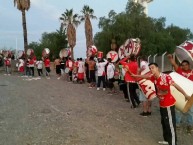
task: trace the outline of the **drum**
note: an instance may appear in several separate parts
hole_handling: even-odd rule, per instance
[[[4,57],[11,57],[11,52],[8,50],[2,50],[2,53]]]
[[[109,51],[106,56],[106,58],[111,58],[112,62],[116,62],[118,59],[118,53],[115,51]]]
[[[145,96],[148,100],[154,100],[152,99],[156,98],[156,92],[155,88],[154,83],[153,83],[149,80],[141,78],[137,80],[139,87]],[[142,70],[141,75],[146,75],[150,74],[150,73],[149,69],[147,69],[143,71]]]
[[[20,58],[24,57],[24,53],[25,54],[23,50],[18,50],[17,53],[17,55],[16,55],[19,60]]]
[[[103,58],[103,52],[102,51],[98,51],[98,58]]]
[[[67,73],[68,74],[70,70],[67,66],[65,69],[65,73]]]
[[[118,51],[118,53],[119,59],[123,59],[125,56],[125,49],[124,45],[121,45]]]
[[[174,97],[176,99],[176,103],[175,105],[178,110],[184,113],[185,113],[190,109],[193,104],[193,82],[190,80],[175,72],[173,72],[169,74],[172,78],[176,84],[177,84],[190,96],[191,96],[190,100],[185,100],[185,98],[175,87],[171,86],[171,93]]]
[[[175,52],[176,55],[179,61],[182,62],[184,60],[188,60],[190,63],[191,67],[193,67],[193,41],[186,41],[180,45],[176,47]]]
[[[98,50],[97,50],[96,46],[93,45],[89,47],[87,51],[87,55],[90,57],[91,56],[95,56],[96,55]]]
[[[59,54],[60,58],[67,57],[68,57],[69,54],[68,49],[62,49],[62,51],[61,49]]]
[[[34,50],[32,49],[27,49],[27,52],[26,52],[28,56],[32,56],[34,54]]]
[[[49,56],[50,52],[49,48],[44,48],[42,52],[42,57],[44,57]]]
[[[141,45],[140,40],[139,38],[134,39],[133,38],[126,40],[126,41],[124,45],[125,47],[125,55],[128,56],[132,54],[137,55],[138,55],[141,49]]]

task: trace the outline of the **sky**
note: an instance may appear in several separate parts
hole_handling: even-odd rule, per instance
[[[105,16],[107,16],[110,10],[114,10],[115,12],[119,13],[124,11],[128,0],[31,0],[31,7],[26,13],[28,36],[28,42],[39,42],[40,39],[43,32],[53,32],[60,28],[60,24],[59,17],[66,11],[64,10],[73,8],[74,13],[80,14],[81,9],[84,5],[88,5],[94,9],[94,15],[98,17],[98,20],[92,20],[93,30],[94,35],[101,30],[98,27],[99,18]],[[155,18],[166,17],[166,25],[173,24],[182,28],[189,28],[193,33],[193,0],[153,0],[148,6],[148,16]],[[14,5],[13,0],[0,0],[0,48],[7,47],[5,48],[19,49],[23,50],[23,37],[22,20],[21,13]],[[77,41],[76,45],[74,49],[75,57],[85,57],[86,45],[84,29],[84,25],[82,24],[77,27]]]

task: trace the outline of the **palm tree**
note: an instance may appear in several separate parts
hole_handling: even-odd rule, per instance
[[[89,46],[92,45],[93,45],[93,34],[92,25],[90,19],[96,19],[97,17],[92,14],[94,14],[94,10],[87,5],[84,5],[82,10],[81,12],[83,15],[79,17],[81,22],[83,22],[84,20],[85,24],[85,32],[86,42],[87,50]]]
[[[18,5],[17,6],[17,9],[21,11],[22,13],[22,20],[23,30],[24,44],[25,54],[26,54],[28,47],[27,31],[26,20],[26,16],[25,11],[28,10],[29,10],[30,6],[30,0],[14,0],[14,6]]]
[[[66,28],[67,29],[67,33],[68,43],[71,49],[71,53],[73,60],[74,58],[74,54],[73,50],[76,44],[76,28],[80,23],[80,21],[78,19],[78,14],[73,14],[73,9],[69,9],[71,10],[66,9],[66,10],[62,15],[60,18],[60,19],[62,22],[63,28]]]

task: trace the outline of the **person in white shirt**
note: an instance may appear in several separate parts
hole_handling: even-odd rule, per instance
[[[85,65],[82,59],[83,58],[80,58],[78,64],[78,82],[82,83],[83,81],[84,83],[84,77],[85,69]]]
[[[43,73],[42,68],[43,70],[43,63],[42,59],[38,59],[36,63],[38,74],[40,78]]]
[[[106,74],[105,71],[105,67],[107,63],[107,60],[106,60],[102,58],[101,58],[97,61],[96,65],[97,69],[98,82],[97,83],[97,90],[101,90],[100,89],[101,80],[103,84],[103,88],[104,92],[106,89],[105,78]]]
[[[139,100],[142,102],[143,106],[143,112],[139,114],[142,115],[140,116],[146,117],[150,115],[151,115],[151,101],[149,101],[145,96],[144,94],[140,89],[139,94]],[[149,72],[150,71],[149,69],[149,65],[148,67],[149,63],[147,61],[146,57],[144,56],[143,55],[140,59],[140,67],[139,72],[141,75],[143,71]]]
[[[107,76],[108,86],[110,90],[109,94],[115,93],[114,81],[115,81],[114,77],[115,73],[115,67],[113,63],[112,64],[112,59],[110,58],[108,58],[107,72]]]

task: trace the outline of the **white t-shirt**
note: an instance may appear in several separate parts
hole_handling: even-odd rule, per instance
[[[39,61],[37,61],[36,64],[38,69],[42,69],[43,67],[43,61],[41,60]]]
[[[109,63],[107,67],[107,79],[112,79],[114,76],[115,68],[114,64],[110,63]]]
[[[108,63],[106,59],[105,62],[98,62],[96,63],[97,69],[97,75],[99,76],[103,76],[103,73],[105,73],[105,65]]]
[[[79,61],[78,64],[78,73],[84,73],[85,68],[84,67],[84,62],[83,61]]]

